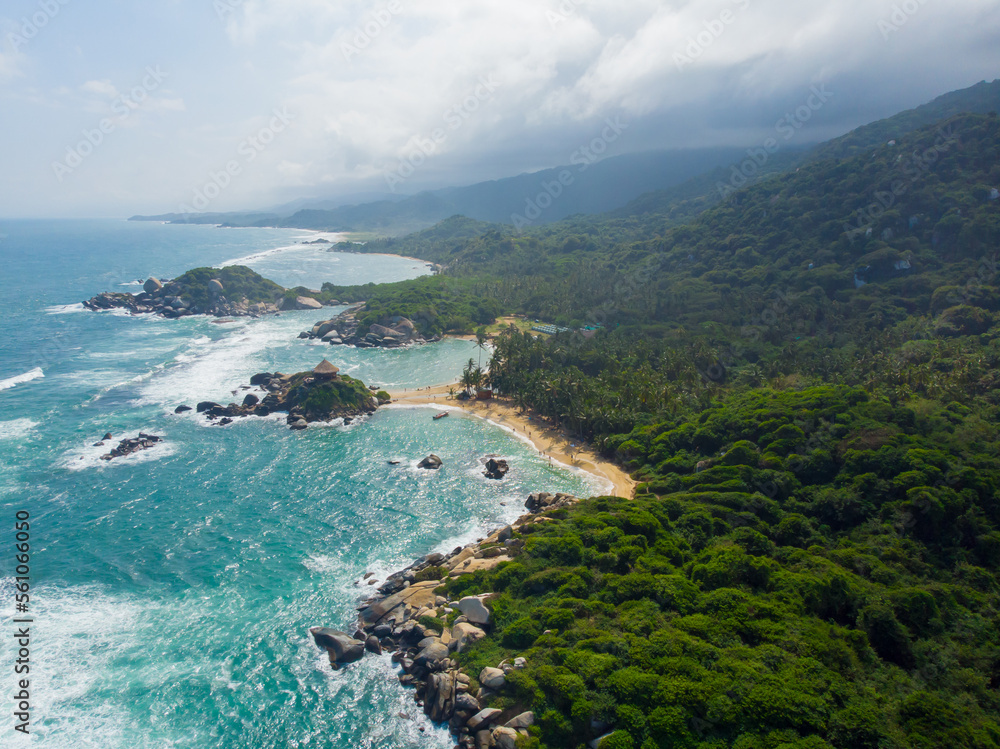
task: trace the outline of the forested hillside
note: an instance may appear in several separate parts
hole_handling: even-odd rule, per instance
[[[552,514],[554,522],[532,525],[517,560],[449,583],[449,595],[493,592],[491,637],[462,656],[471,674],[506,657],[524,656],[529,664],[491,704],[507,710],[532,709],[538,718],[529,746],[576,747],[610,732],[603,749],[830,747],[1000,747],[1000,391],[1000,293],[995,282],[1000,243],[1000,117],[964,113],[848,158],[827,158],[750,186],[686,224],[667,214],[578,219],[519,233],[455,217],[430,231],[376,246],[440,262],[465,293],[491,300],[497,309],[590,329],[541,339],[511,329],[496,339],[489,378],[499,393],[619,459],[641,482],[635,500],[596,499]]]

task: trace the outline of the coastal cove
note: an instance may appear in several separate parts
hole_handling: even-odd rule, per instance
[[[354,627],[363,574],[373,571],[380,582],[429,552],[451,552],[522,516],[526,497],[537,490],[587,496],[608,489],[607,480],[547,459],[525,441],[473,414],[434,421],[429,407],[384,407],[346,427],[335,422],[291,433],[281,414],[215,426],[195,412],[173,414],[178,405],[209,401],[228,403],[257,372],[310,371],[325,356],[350,377],[395,393],[449,383],[477,350],[474,342],[454,339],[399,349],[355,349],[296,338],[322,316],[311,310],[225,321],[197,315],[177,320],[84,310],[79,302],[105,290],[136,291],[149,275],[172,277],[198,266],[240,263],[287,287],[403,280],[428,273],[426,265],[408,258],[326,252],[325,246],[301,244],[326,235],[302,231],[84,221],[0,223],[0,257],[8,270],[0,280],[0,311],[10,328],[0,345],[0,504],[5,518],[26,509],[32,516],[34,653],[32,668],[33,734],[47,746],[69,748],[95,740],[108,747],[287,746],[451,747],[446,729],[432,724],[398,683],[388,653],[335,673],[308,633],[311,626]],[[100,459],[111,447],[142,432],[163,438],[151,448],[110,461]],[[481,458],[500,455],[512,466],[503,482],[483,477]],[[440,471],[420,471],[415,464],[432,451],[444,460]],[[13,579],[0,580],[0,595],[10,599]],[[108,432],[114,441],[94,447]]]

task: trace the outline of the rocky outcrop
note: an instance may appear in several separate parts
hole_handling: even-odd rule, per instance
[[[148,278],[140,294],[107,292],[99,294],[83,303],[85,307],[94,311],[116,309],[124,309],[133,314],[157,314],[172,318],[202,314],[225,318],[244,316],[258,316],[286,309],[321,309],[324,305],[315,299],[321,292],[299,287],[291,292],[244,266],[235,265],[222,268],[195,268],[172,280]]]
[[[484,474],[488,479],[497,480],[502,480],[509,471],[509,466],[506,460],[491,457],[486,460]]]
[[[514,558],[523,547],[521,532],[529,524],[552,520],[532,513],[569,504],[577,500],[569,495],[531,495],[526,504],[540,508],[471,545],[454,549],[450,554],[432,553],[385,580],[377,589],[377,593],[358,607],[358,630],[351,639],[351,647],[374,653],[391,652],[392,661],[400,667],[399,683],[415,688],[414,700],[434,722],[447,722],[461,749],[514,748],[516,742],[536,720],[533,713],[515,709],[503,710],[488,706],[488,702],[505,691],[509,674],[528,665],[523,657],[483,669],[476,677],[481,688],[473,690],[471,677],[461,671],[453,656],[466,650],[485,638],[492,621],[487,596],[469,596],[453,602],[436,592],[448,578],[471,573]],[[315,632],[336,633],[340,644],[347,635],[334,630],[310,629],[319,646],[330,652],[335,644],[317,637]],[[367,587],[375,582],[373,573],[368,573],[356,584]],[[343,665],[335,649],[330,658],[335,667]]]
[[[363,657],[365,650],[365,643],[355,639],[346,633],[326,628],[311,628],[310,633],[318,646],[327,651],[332,668],[338,668],[342,665],[358,661]]]
[[[150,448],[163,441],[163,438],[158,436],[145,434],[140,432],[137,438],[128,438],[120,441],[118,445],[107,454],[101,456],[101,459],[108,461]],[[100,446],[104,444],[104,441],[111,439],[111,434],[106,434],[103,440],[94,446]]]
[[[298,296],[294,299],[289,299],[283,300],[280,309],[284,311],[291,310],[313,310],[322,309],[324,305],[311,297]]]
[[[432,454],[421,460],[416,466],[421,469],[432,470],[439,470],[443,464],[442,458]]]
[[[356,305],[334,318],[317,322],[312,328],[299,334],[299,338],[305,340],[321,340],[332,345],[349,345],[361,348],[397,348],[426,341],[420,337],[413,322],[406,318],[396,317],[383,321],[383,324],[372,324],[364,328],[356,317],[364,305]]]
[[[82,303],[91,311],[104,311],[114,309],[123,309],[133,314],[156,314],[170,318],[204,314],[219,317],[255,317],[277,312],[277,304],[267,302],[251,303],[244,300],[230,300],[226,298],[222,282],[217,279],[211,279],[201,293],[179,281],[162,281],[151,277],[144,283],[142,292],[136,295],[129,293],[103,292]],[[194,301],[195,296],[202,299],[205,290],[208,298],[200,304]]]
[[[553,494],[543,492],[535,494],[530,494],[525,504],[526,509],[533,513],[537,513],[559,508],[564,507],[577,502],[577,498],[567,494],[561,493]]]
[[[301,372],[294,375],[285,375],[281,373],[260,373],[253,376],[245,389],[260,388],[261,394],[247,393],[240,404],[234,402],[224,405],[208,400],[197,404],[196,411],[222,426],[235,418],[253,416],[268,416],[275,413],[287,413],[286,423],[295,431],[307,429],[310,423],[331,421],[338,418],[344,419],[345,423],[354,418],[377,411],[379,401],[363,383],[350,377],[338,375],[329,377],[318,376],[312,372]]]

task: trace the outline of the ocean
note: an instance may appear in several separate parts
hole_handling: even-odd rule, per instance
[[[430,272],[424,263],[406,258],[328,252],[325,246],[301,244],[323,235],[298,230],[234,229],[98,220],[0,222],[0,460],[0,624],[0,744],[15,747],[451,747],[446,729],[429,722],[397,679],[388,653],[335,672],[307,633],[311,625],[353,630],[363,574],[373,571],[380,580],[429,552],[450,550],[520,516],[527,493],[540,490],[588,495],[607,487],[587,474],[548,464],[533,448],[502,428],[464,414],[433,422],[431,408],[386,408],[352,424],[290,432],[281,418],[243,419],[225,427],[210,426],[196,414],[173,415],[174,407],[211,399],[227,404],[255,372],[306,370],[326,356],[346,373],[387,389],[414,388],[454,381],[476,344],[457,340],[399,350],[355,350],[296,339],[298,332],[337,312],[296,312],[223,324],[202,316],[178,320],[85,311],[79,302],[103,290],[136,291],[147,276],[172,277],[192,267],[241,263],[286,286],[398,281]],[[15,617],[30,623],[30,736],[14,733]],[[30,514],[30,599],[28,613],[15,613],[15,517]],[[111,463],[98,459],[114,444],[141,431],[164,437],[164,443]],[[503,483],[485,480],[478,459],[487,454],[505,455],[513,469]],[[445,461],[439,472],[419,471],[414,464],[433,451]],[[93,446],[108,431],[115,442]]]

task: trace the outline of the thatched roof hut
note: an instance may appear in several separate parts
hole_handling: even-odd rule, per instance
[[[340,369],[324,358],[313,370],[313,374],[318,378],[329,379],[333,379],[337,377],[339,373]]]

